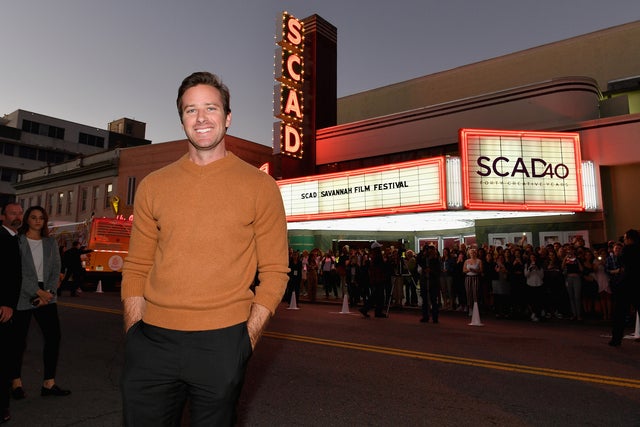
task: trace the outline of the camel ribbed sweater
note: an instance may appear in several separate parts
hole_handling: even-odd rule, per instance
[[[265,306],[273,313],[281,300],[288,278],[288,248],[286,220],[280,191],[273,178],[228,152],[226,157],[205,166],[199,166],[190,161],[187,155],[175,162],[150,174],[140,183],[135,196],[133,225],[129,252],[123,268],[122,297],[143,296],[146,300],[144,322],[168,329],[189,331],[219,329],[247,321],[252,302]],[[257,271],[260,284],[254,294],[250,289]]]

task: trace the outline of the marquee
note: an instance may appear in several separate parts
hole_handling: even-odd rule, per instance
[[[445,157],[438,157],[427,159],[337,173],[282,180],[278,181],[282,195],[288,221],[294,221],[371,216],[399,213],[420,212],[446,209],[446,198],[444,169]]]

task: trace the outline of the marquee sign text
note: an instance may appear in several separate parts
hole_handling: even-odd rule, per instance
[[[402,213],[442,210],[446,209],[446,199],[444,169],[444,156],[415,161],[338,173],[291,179],[278,181],[283,199],[288,221],[316,220],[321,219],[357,217]]]
[[[583,201],[579,137],[578,133],[482,130],[476,129],[461,129],[460,134],[460,149],[463,174],[463,187],[465,207],[469,209],[566,210],[584,210]]]

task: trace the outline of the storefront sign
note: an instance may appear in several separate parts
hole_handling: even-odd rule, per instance
[[[278,35],[275,71],[275,78],[277,82],[274,92],[274,116],[280,121],[274,124],[274,152],[302,159],[303,151],[303,142],[302,123],[304,115],[303,108],[303,100],[304,66],[303,62],[304,44],[304,24],[285,11],[282,16],[282,25]]]
[[[323,219],[356,217],[442,210],[446,210],[446,200],[444,166],[445,161],[444,156],[385,166],[355,170],[346,172],[283,180],[278,181],[285,206],[288,221],[316,220]]]
[[[462,161],[463,190],[465,207],[469,209],[548,210],[570,210],[575,211],[584,209],[579,138],[578,133],[500,131],[471,129],[461,129],[460,134],[460,150]]]

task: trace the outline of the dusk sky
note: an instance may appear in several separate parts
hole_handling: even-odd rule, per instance
[[[299,19],[317,14],[338,28],[338,97],[344,96],[473,63],[640,19],[640,0],[541,0],[531,1],[509,0],[397,0],[388,2],[360,0],[283,1],[267,0],[112,0],[108,1],[86,0],[15,0],[2,2],[2,59],[0,71],[0,116],[21,109],[105,129],[110,121],[126,117],[147,123],[147,138],[156,143],[184,138],[175,106],[177,89],[182,79],[193,71],[207,70],[219,74],[230,89],[233,120],[228,134],[271,146],[273,116],[272,101],[276,26],[284,9]]]

